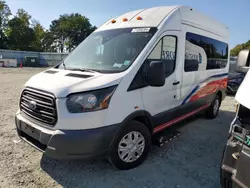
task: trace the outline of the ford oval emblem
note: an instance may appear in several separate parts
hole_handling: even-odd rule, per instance
[[[30,109],[35,110],[37,106],[37,103],[34,101],[30,101],[29,104]]]

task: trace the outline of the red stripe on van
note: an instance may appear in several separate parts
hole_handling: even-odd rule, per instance
[[[205,109],[209,107],[210,105],[211,104],[207,104],[203,106],[202,106],[195,110],[179,117],[164,124],[160,125],[155,128],[154,127],[153,134],[154,134],[164,129],[169,127],[178,122],[180,122],[180,121],[185,119],[199,112],[200,111]]]
[[[205,86],[204,87],[199,89],[190,99],[189,102],[196,101],[196,100],[206,96],[210,94],[214,93],[219,89],[226,89],[227,87],[228,78],[223,78],[225,79],[221,79],[219,80],[213,81],[209,83]]]

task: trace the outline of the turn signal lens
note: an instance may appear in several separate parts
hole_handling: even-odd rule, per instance
[[[138,20],[142,20],[142,17],[138,16],[137,19]]]
[[[111,23],[116,23],[116,20],[112,20]]]
[[[125,22],[129,20],[127,18],[123,18],[124,23]]]

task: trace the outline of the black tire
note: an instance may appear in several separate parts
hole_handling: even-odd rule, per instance
[[[134,168],[138,166],[147,158],[149,150],[150,150],[151,142],[151,135],[147,127],[143,124],[137,121],[130,121],[119,133],[112,146],[111,152],[109,158],[109,162],[115,167],[121,170],[128,170]],[[118,148],[119,144],[123,137],[130,133],[134,131],[139,132],[144,138],[145,144],[144,149],[140,157],[136,160],[132,162],[126,162],[122,160],[119,156],[118,152]]]
[[[213,119],[217,117],[221,103],[221,97],[220,99],[219,95],[216,95],[215,99],[213,101],[210,106],[205,112],[205,116],[209,119]],[[216,104],[217,106],[218,104],[218,107],[216,111],[214,109]]]
[[[231,178],[232,174],[222,169],[223,164],[223,160],[225,152],[225,150],[226,146],[223,151],[222,160],[221,158],[220,173],[220,178],[221,188],[231,188],[233,187],[232,180]]]

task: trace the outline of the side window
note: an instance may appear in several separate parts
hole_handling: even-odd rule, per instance
[[[147,59],[147,62],[156,61],[163,61],[165,65],[165,76],[167,77],[173,73],[175,69],[176,57],[177,41],[177,37],[173,36],[166,36],[162,38],[155,47],[153,51],[152,51]]]
[[[199,71],[213,69],[218,69],[225,68],[227,64],[228,54],[228,46],[226,43],[207,37],[199,35],[192,33],[187,33],[186,35],[185,56],[185,63],[184,68],[185,72]]]
[[[202,37],[202,42],[204,45],[205,50],[208,57],[207,64],[206,70],[213,69],[221,69],[226,67],[227,66],[228,58],[228,45],[225,43],[212,39],[206,37]]]
[[[202,63],[202,55],[200,54],[204,54],[204,49],[199,46],[200,36],[196,35],[191,37],[190,36],[189,34],[186,35],[185,52],[185,59],[184,68],[185,72],[189,72],[198,71],[199,69],[199,65],[203,63],[205,62],[203,61]]]

